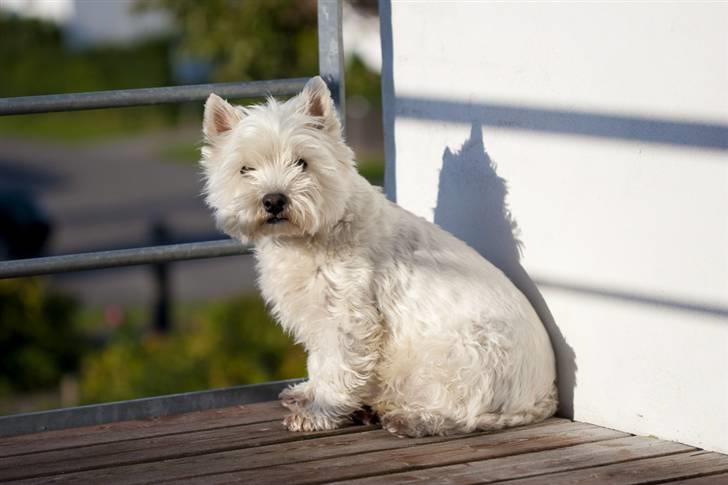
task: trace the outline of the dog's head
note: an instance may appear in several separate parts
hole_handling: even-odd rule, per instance
[[[306,85],[301,93],[282,104],[271,98],[264,104],[245,108],[231,105],[214,94],[210,95],[205,105],[203,128],[205,139],[201,162],[206,180],[205,191],[207,203],[214,211],[218,227],[231,236],[245,242],[267,236],[280,237],[308,237],[330,228],[342,218],[356,171],[352,152],[342,139],[341,128],[329,90],[321,77],[314,77]]]

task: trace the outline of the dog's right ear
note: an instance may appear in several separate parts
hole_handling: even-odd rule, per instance
[[[325,82],[320,76],[315,76],[307,82],[301,94],[303,100],[305,112],[310,116],[317,118],[320,122],[320,128],[333,133],[341,133],[341,126],[330,91]]]
[[[243,112],[230,104],[215,94],[210,94],[205,104],[203,124],[203,132],[208,143],[214,142],[217,137],[230,131],[244,116]]]

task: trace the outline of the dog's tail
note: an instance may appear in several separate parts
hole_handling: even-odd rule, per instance
[[[555,413],[558,405],[558,390],[555,383],[549,394],[532,408],[528,410],[514,413],[484,413],[478,416],[476,426],[478,430],[487,431],[519,426],[536,423],[542,421],[551,416]]]

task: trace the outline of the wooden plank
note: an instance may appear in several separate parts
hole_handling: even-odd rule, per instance
[[[695,450],[694,448],[678,443],[646,437],[631,436],[629,437],[584,444],[544,451],[479,461],[450,466],[424,469],[402,473],[379,476],[347,482],[360,484],[432,482],[436,481],[462,484],[485,483],[577,469]]]
[[[650,483],[694,477],[728,471],[728,455],[724,455],[700,450],[655,458],[651,458],[599,467],[578,470],[511,481],[510,484],[529,485],[548,483],[552,485],[573,485],[585,483],[594,484],[629,484]]]
[[[292,384],[301,381],[300,379],[285,380],[199,391],[148,397],[123,401],[95,404],[4,416],[0,416],[0,437],[8,437],[40,432],[60,430],[127,421],[140,420],[247,404],[274,401],[282,390]]]
[[[728,473],[718,473],[720,474],[707,475],[693,478],[683,479],[675,481],[665,482],[671,485],[724,485],[728,484]]]
[[[346,456],[359,455],[370,452],[418,446],[430,443],[465,439],[472,435],[410,439],[397,439],[387,432],[380,429],[371,431],[323,437],[310,440],[288,442],[264,446],[155,462],[100,469],[91,471],[65,475],[61,480],[69,482],[85,482],[125,484],[136,484],[167,480],[181,481],[202,474],[217,474],[242,470],[261,469],[268,467]],[[571,422],[567,420],[554,418],[533,427]]]
[[[377,428],[373,426],[353,426],[336,430],[311,433],[291,433],[277,420],[261,423],[182,433],[115,442],[1,458],[0,463],[0,481],[36,477],[47,477],[59,474],[139,463],[144,463],[219,452],[243,448],[345,433],[356,433]]]
[[[84,446],[179,433],[276,420],[281,420],[286,410],[276,401],[253,404],[168,416],[154,419],[120,422],[103,425],[37,433],[0,439],[0,457],[7,457],[39,452]]]
[[[213,475],[202,470],[197,477],[186,478],[185,482],[209,484],[235,482],[260,483],[318,483],[372,476],[421,468],[441,466],[549,449],[583,443],[629,436],[625,433],[581,423],[567,423],[521,428],[449,441],[399,449],[349,455],[328,459]]]

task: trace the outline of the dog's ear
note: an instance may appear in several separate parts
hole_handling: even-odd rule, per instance
[[[213,142],[216,137],[229,131],[244,117],[243,112],[230,104],[215,94],[210,94],[205,104],[203,126],[203,132],[207,142]]]
[[[304,107],[306,114],[319,119],[321,128],[334,133],[340,133],[341,126],[330,91],[323,79],[319,76],[315,76],[306,83],[301,95],[304,103]]]

